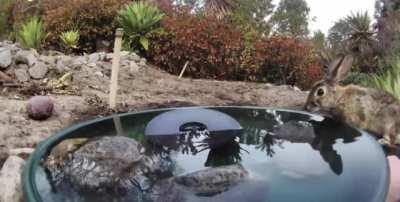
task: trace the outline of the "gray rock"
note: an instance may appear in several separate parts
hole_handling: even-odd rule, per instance
[[[139,72],[140,68],[138,64],[137,66],[137,63],[133,61],[130,61],[129,64],[129,70],[131,74]]]
[[[56,63],[56,58],[52,56],[40,56],[40,61],[44,62],[46,64],[51,65],[55,65]]]
[[[35,53],[32,51],[28,51],[25,50],[17,52],[17,53],[15,57],[15,62],[16,64],[23,63],[21,64],[26,64],[31,67],[35,64],[37,63],[37,58],[35,57]]]
[[[142,58],[135,53],[131,53],[130,55],[130,59],[138,63],[141,62]]]
[[[70,71],[69,65],[70,66],[72,64],[72,60],[74,60],[69,56],[59,56],[57,60],[55,68],[57,72],[58,73],[62,73]]]
[[[12,59],[11,50],[7,48],[0,48],[0,68],[6,68],[12,64]]]
[[[94,53],[89,55],[88,59],[88,63],[96,63],[100,61],[104,61],[106,59],[107,55],[106,53],[102,52],[97,52],[99,53]]]
[[[25,68],[19,68],[17,69],[16,69],[14,73],[18,81],[22,83],[24,82],[28,82],[30,80],[30,76],[27,69]]]
[[[49,69],[47,65],[42,62],[36,62],[29,70],[29,72],[30,76],[34,79],[43,79],[46,75]]]
[[[70,67],[73,69],[77,69],[88,62],[87,58],[84,56],[80,56],[78,57],[74,57],[69,66]]]
[[[24,160],[16,156],[10,156],[6,161],[3,166],[3,167],[0,172],[0,201],[3,202],[22,202],[23,200],[22,188],[21,183],[21,176],[25,162]]]

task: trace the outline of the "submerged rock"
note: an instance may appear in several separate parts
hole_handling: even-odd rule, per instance
[[[151,200],[156,201],[186,201],[186,195],[193,194],[199,196],[213,196],[226,191],[232,187],[236,185],[248,177],[248,173],[241,164],[235,164],[237,165],[224,166],[202,170],[191,173],[181,176],[174,177],[169,179],[163,180],[158,183],[154,185],[152,192],[150,195]]]
[[[72,161],[68,163],[64,170],[66,176],[77,188],[99,191],[110,188],[113,189],[124,189],[134,185],[131,181],[135,175],[139,173],[138,171],[143,158],[143,156],[140,151],[141,149],[141,145],[133,139],[121,136],[107,137],[109,136],[90,141],[82,146],[77,151],[73,153]]]

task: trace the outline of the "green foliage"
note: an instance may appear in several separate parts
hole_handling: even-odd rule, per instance
[[[315,31],[311,39],[311,41],[313,45],[316,50],[323,50],[326,46],[326,38],[324,33],[320,30],[316,31]]]
[[[149,49],[150,40],[149,39],[149,34],[154,31],[157,25],[162,19],[164,15],[158,8],[146,3],[140,2],[136,2],[127,6],[119,12],[118,19],[119,22],[122,26],[127,37],[130,42],[133,49],[142,48],[146,51]]]
[[[73,30],[69,31],[63,32],[60,34],[60,38],[66,50],[70,50],[77,49],[79,44],[80,35],[79,30]]]
[[[0,36],[0,40],[3,38],[7,38],[7,35],[11,32],[12,28],[10,25],[8,20],[10,16],[10,8],[13,2],[13,0],[0,0]]]
[[[398,59],[394,62],[393,63],[392,68],[380,74],[365,79],[365,85],[386,91],[392,94],[399,99],[400,99],[400,59]]]
[[[353,13],[337,21],[334,25],[329,31],[328,41],[330,46],[332,50],[335,54],[344,53],[350,53],[354,55],[356,60],[356,66],[358,66],[362,72],[372,72],[376,71],[377,62],[376,57],[376,42],[372,28],[372,22],[367,12],[356,12],[358,13]]]
[[[41,46],[46,37],[46,33],[44,32],[43,25],[42,21],[35,17],[34,17],[21,26],[17,33],[17,39],[20,44],[25,48],[32,48],[39,49]]]
[[[247,1],[239,0],[234,0],[235,4],[235,8],[232,14],[233,21],[240,26],[242,26],[245,31],[250,32],[254,30],[263,34],[267,36],[270,32],[272,26],[270,22],[265,20],[265,18],[271,15],[274,7],[271,0],[245,0]]]
[[[279,4],[277,9],[273,15],[271,20],[274,24],[276,31],[281,34],[288,35],[295,37],[301,37],[305,38],[309,33],[308,24],[310,8],[305,0],[281,0]]]
[[[365,81],[371,77],[371,75],[367,73],[357,72],[359,71],[353,71],[355,72],[350,72],[346,79],[341,82],[342,85],[347,85],[351,84],[365,86]]]

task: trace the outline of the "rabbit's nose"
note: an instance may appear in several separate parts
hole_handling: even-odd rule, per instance
[[[304,110],[312,112],[317,110],[318,108],[318,104],[317,106],[316,102],[312,101],[308,103],[307,103],[304,108]]]

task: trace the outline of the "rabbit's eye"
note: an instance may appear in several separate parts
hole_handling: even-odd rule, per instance
[[[316,95],[320,97],[325,95],[325,88],[323,87],[321,87],[317,89],[316,94]]]

